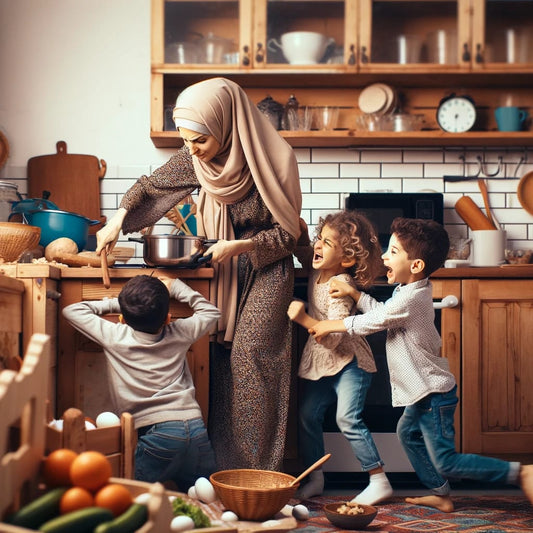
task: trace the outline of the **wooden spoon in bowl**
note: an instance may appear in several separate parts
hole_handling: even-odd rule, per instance
[[[312,465],[308,468],[290,483],[289,486],[292,486],[298,483],[311,472],[320,466],[328,460],[331,456],[331,454],[326,454]]]

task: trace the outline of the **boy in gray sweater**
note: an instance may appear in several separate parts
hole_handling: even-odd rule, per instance
[[[213,451],[195,394],[195,390],[186,355],[191,345],[207,333],[220,317],[220,311],[200,294],[178,279],[168,279],[141,275],[131,279],[125,284],[117,298],[107,298],[100,301],[85,301],[67,306],[63,311],[64,317],[79,331],[102,346],[107,360],[110,392],[116,413],[129,412],[133,417],[138,434],[138,441],[135,454],[135,478],[147,482],[174,482],[179,490],[186,491],[201,476],[208,477],[216,468]],[[169,310],[170,297],[189,305],[194,311],[192,316],[171,321]],[[120,313],[119,324],[106,320],[103,315]]]

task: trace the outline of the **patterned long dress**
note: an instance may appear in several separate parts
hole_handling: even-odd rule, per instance
[[[255,186],[245,198],[229,207],[229,213],[237,239],[253,239],[255,250],[239,255],[239,304],[234,339],[230,350],[218,344],[211,362],[211,382],[209,432],[220,469],[239,468],[254,468],[281,471],[285,444],[289,396],[291,364],[292,327],[287,316],[287,309],[293,295],[294,273],[292,253],[295,247],[294,238],[274,221]],[[127,233],[153,224],[190,192],[199,187],[188,151],[183,149],[149,177],[143,176],[125,195],[121,205],[129,211],[122,229]]]

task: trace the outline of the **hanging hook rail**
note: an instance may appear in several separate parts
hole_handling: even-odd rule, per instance
[[[502,156],[498,156],[498,165],[496,171],[492,173],[487,172],[486,167],[487,169],[487,164],[484,160],[484,157],[483,159],[478,154],[477,159],[477,160],[479,164],[480,172],[484,174],[487,177],[494,177],[499,174],[501,170],[503,162],[503,158]]]
[[[464,155],[457,156],[462,160],[462,175],[444,175],[442,179],[446,182],[456,182],[473,180],[477,180],[479,176],[482,171],[482,164],[480,159],[478,155],[478,168],[476,173],[471,175],[466,175],[466,159]]]

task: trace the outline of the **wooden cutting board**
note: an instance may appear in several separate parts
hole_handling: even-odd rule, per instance
[[[28,198],[41,198],[44,190],[50,192],[50,200],[56,204],[59,209],[83,215],[92,220],[97,220],[101,222],[89,227],[89,234],[95,234],[106,221],[106,217],[101,215],[100,206],[100,181],[105,175],[107,166],[105,161],[92,155],[68,154],[66,141],[58,141],[56,145],[57,153],[53,154],[33,157],[28,160],[27,170],[28,180]]]

